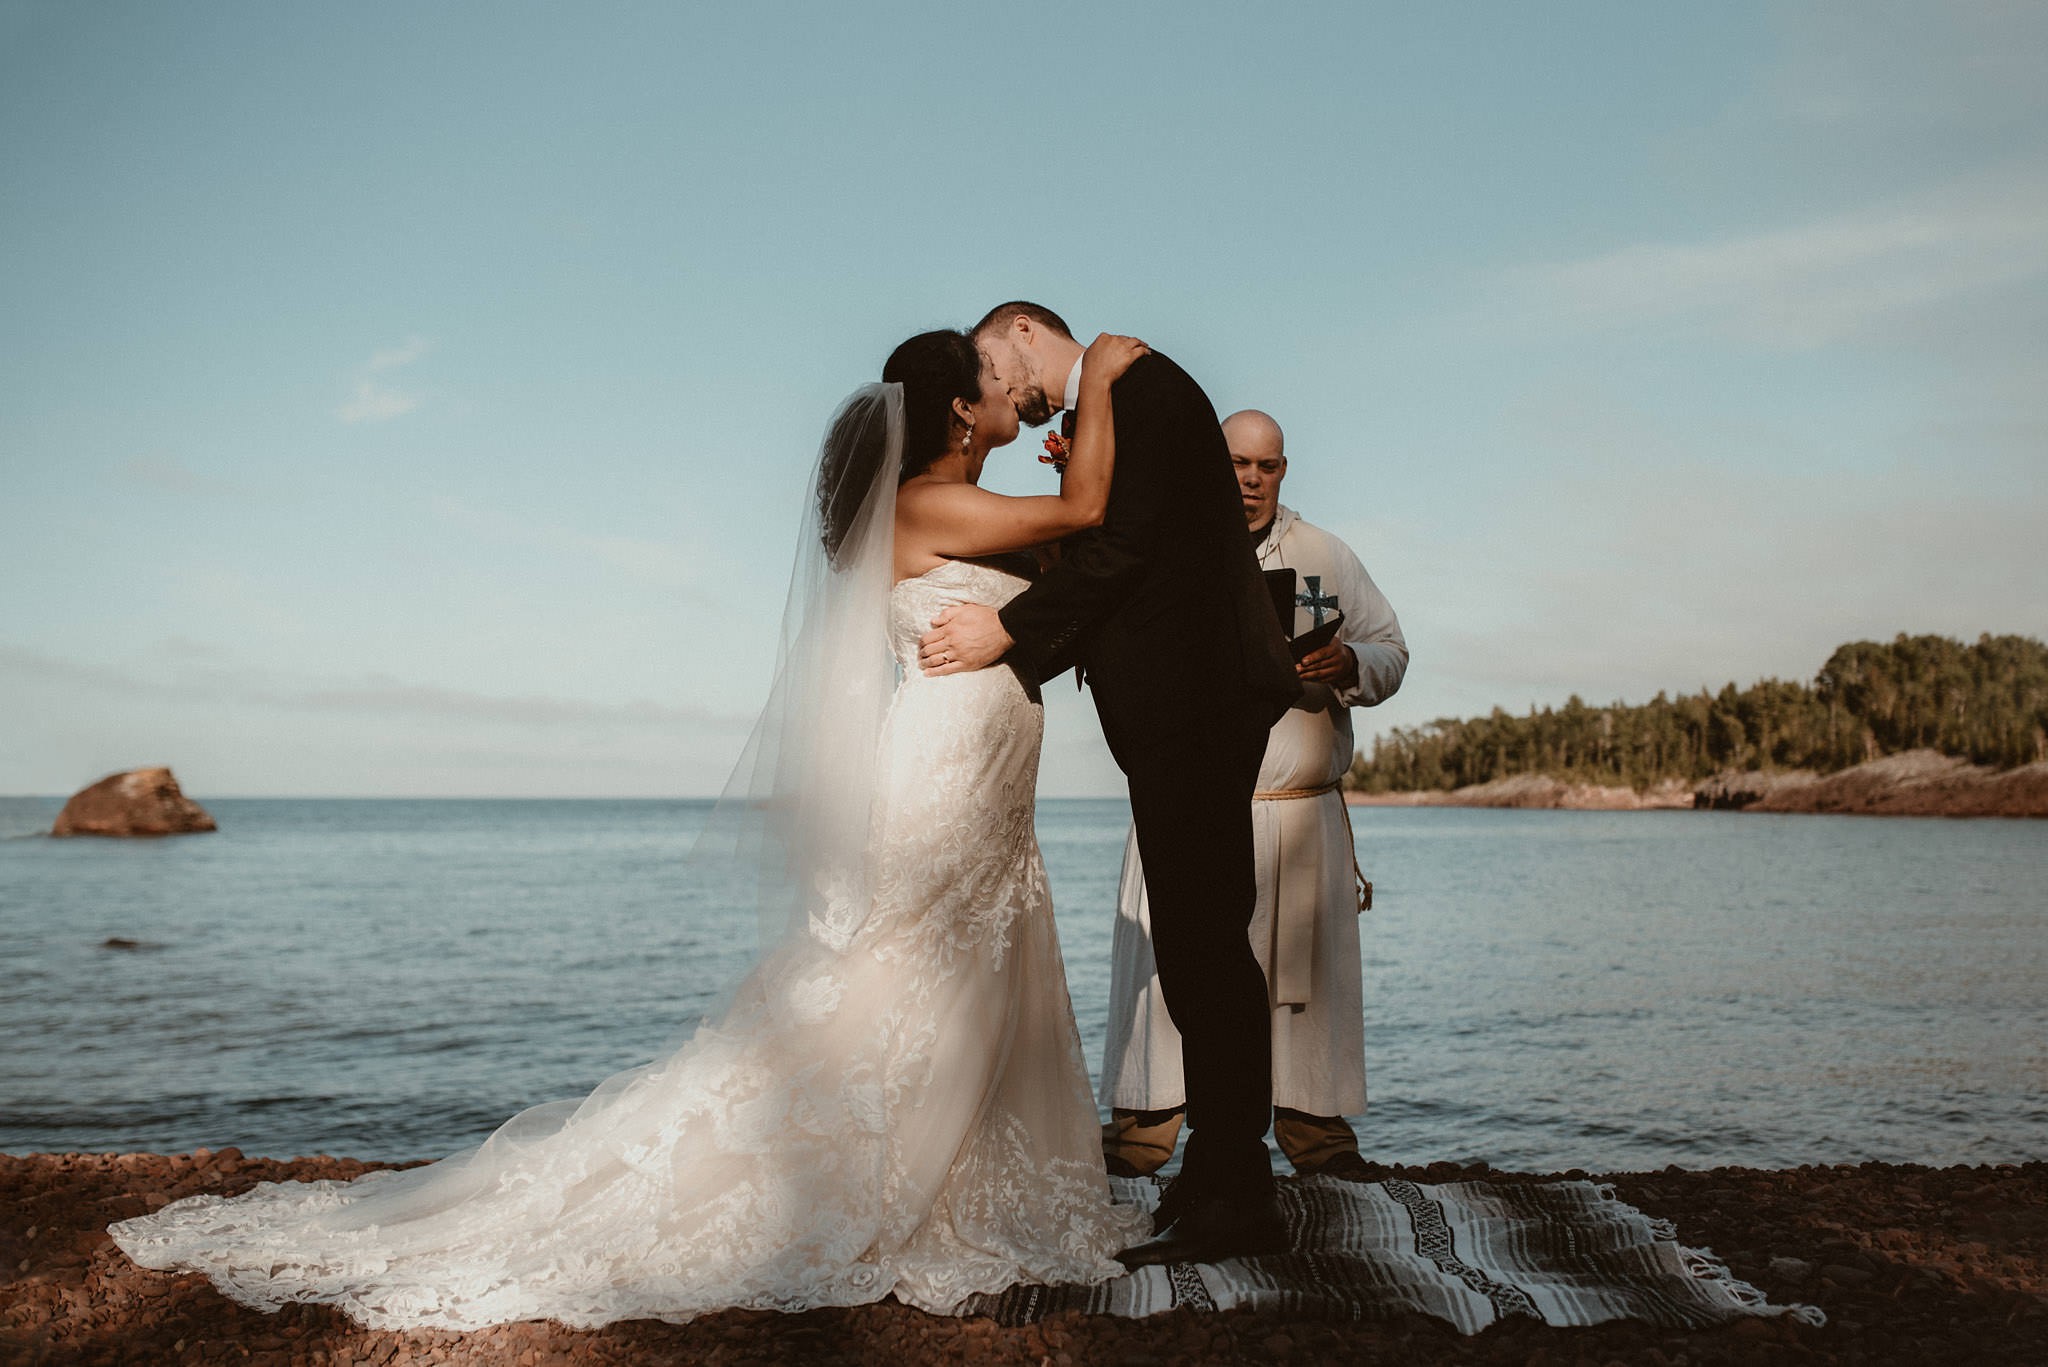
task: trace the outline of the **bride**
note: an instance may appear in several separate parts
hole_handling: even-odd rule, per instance
[[[235,1199],[198,1195],[110,1228],[117,1245],[142,1266],[203,1272],[232,1300],[267,1310],[295,1301],[328,1302],[369,1326],[468,1328],[541,1317],[585,1327],[644,1316],[679,1321],[723,1307],[799,1309],[897,1299],[938,1313],[1014,1283],[1093,1283],[1122,1273],[1113,1255],[1151,1232],[1147,1214],[1111,1200],[1031,816],[1044,717],[1034,692],[1006,668],[927,678],[917,666],[918,639],[938,609],[964,601],[1001,605],[1028,583],[1003,553],[1030,550],[1102,519],[1113,466],[1110,385],[1145,347],[1107,335],[1087,349],[1072,452],[1057,495],[1007,498],[976,487],[985,457],[1019,432],[1004,381],[963,333],[913,336],[832,418],[819,460],[768,705],[703,842],[745,873],[770,932],[767,951],[724,1008],[671,1055],[604,1081],[588,1098],[539,1106],[512,1118],[479,1147],[418,1169],[374,1172],[352,1182],[266,1183]]]

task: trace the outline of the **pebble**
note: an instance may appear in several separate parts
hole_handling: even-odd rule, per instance
[[[1811,1263],[1795,1257],[1778,1256],[1770,1259],[1769,1270],[1775,1277],[1795,1285],[1802,1283],[1812,1275],[1814,1269]]]

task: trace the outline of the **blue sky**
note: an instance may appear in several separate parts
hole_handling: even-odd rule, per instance
[[[67,792],[113,769],[170,762],[194,794],[656,795],[716,792],[765,685],[805,476],[825,415],[904,336],[1020,294],[1171,351],[1225,410],[1267,408],[1289,433],[1288,503],[1350,540],[1400,612],[1415,656],[1402,694],[1358,719],[1361,734],[1447,715],[1812,674],[1836,643],[1901,631],[2048,633],[2040,542],[2048,514],[2048,10],[2023,4],[1277,6],[100,5],[0,4],[0,792]],[[1089,709],[1065,687],[1052,689],[1045,792],[1116,791]],[[991,464],[996,488],[1044,488],[1030,435]]]

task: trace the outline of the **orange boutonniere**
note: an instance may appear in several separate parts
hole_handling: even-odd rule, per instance
[[[1044,453],[1038,458],[1041,462],[1052,466],[1057,471],[1063,473],[1070,456],[1070,444],[1056,429],[1044,438]]]

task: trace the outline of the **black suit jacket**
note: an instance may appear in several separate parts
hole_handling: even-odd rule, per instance
[[[1058,563],[999,613],[1015,644],[1008,659],[1041,681],[1079,664],[1094,691],[1106,738],[1120,760],[1159,743],[1176,748],[1199,743],[1199,730],[1221,715],[1250,716],[1269,727],[1302,690],[1250,543],[1232,463],[1213,407],[1199,385],[1171,360],[1155,351],[1137,360],[1113,387],[1116,466],[1104,523],[1067,540]]]

